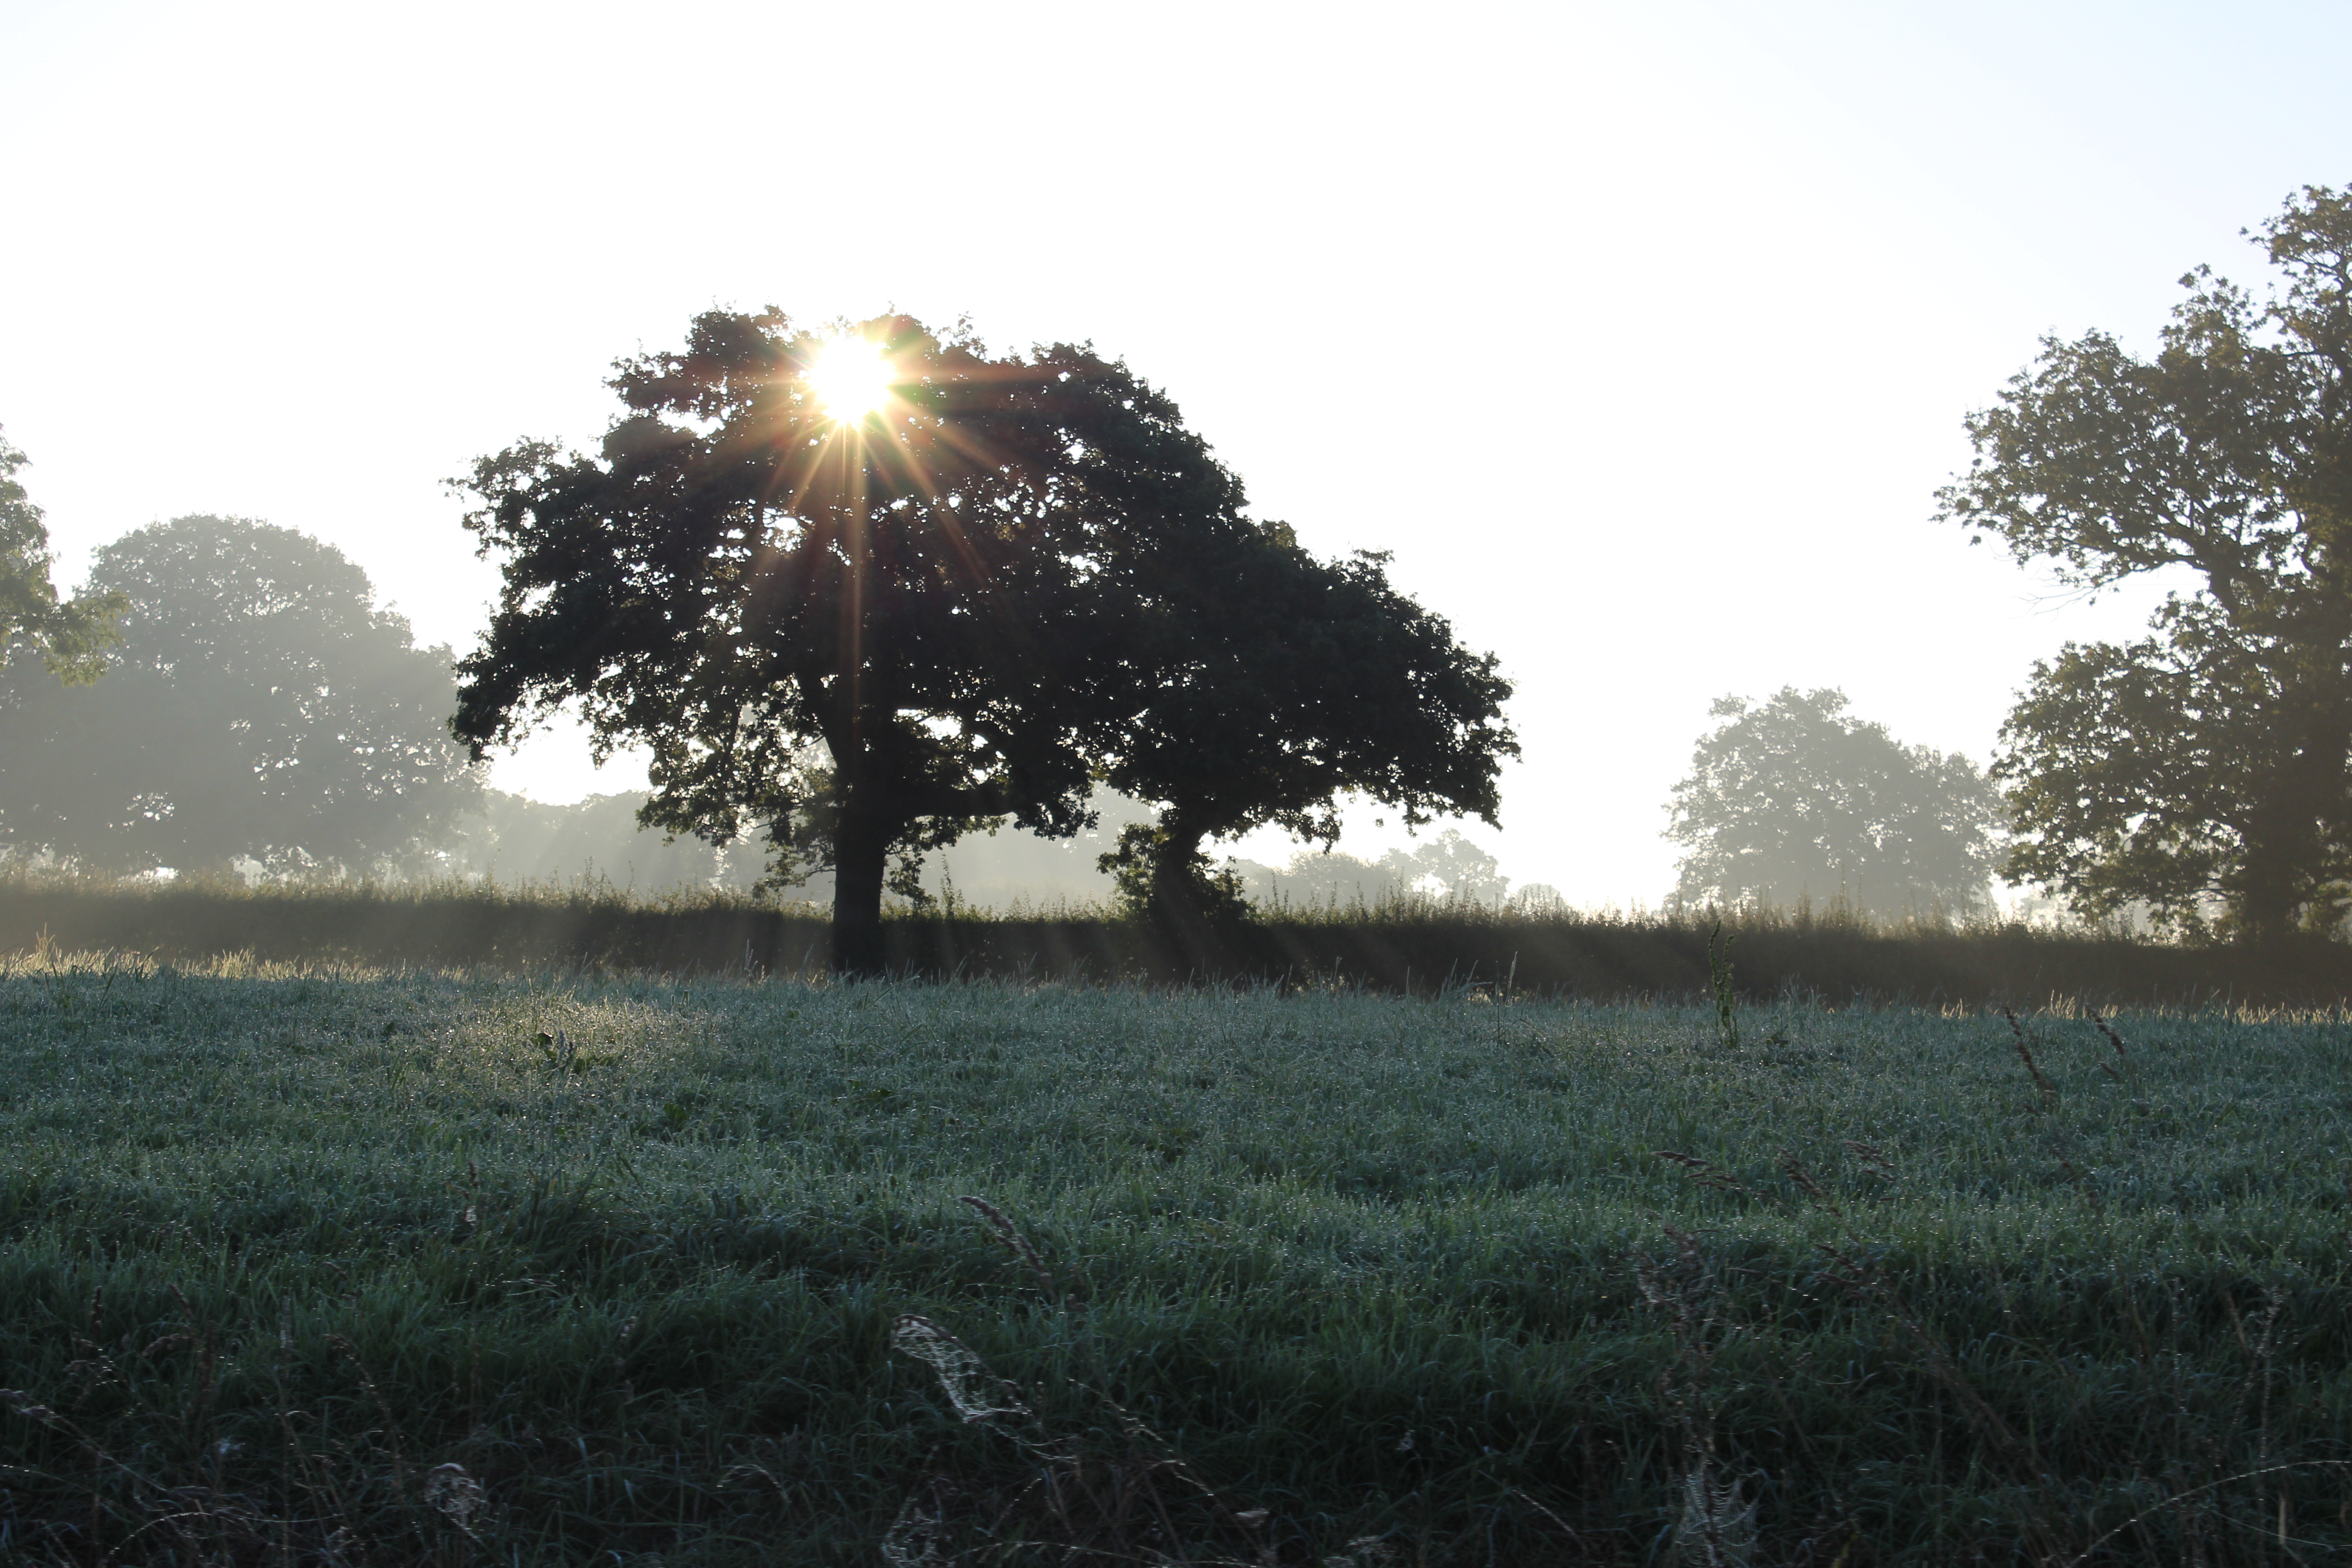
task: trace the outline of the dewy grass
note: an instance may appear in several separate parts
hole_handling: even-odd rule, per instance
[[[2000,1016],[1783,1003],[1754,1009],[1732,1050],[1711,1000],[1653,1007],[1294,990],[542,978],[292,968],[246,959],[186,969],[53,953],[0,966],[0,1562],[509,1563],[2324,1563],[2352,1556],[2346,1023],[2337,1014],[2021,1014],[2033,1067]],[[934,1368],[977,1380],[968,1421]],[[929,1325],[931,1361],[902,1353],[910,1320]]]

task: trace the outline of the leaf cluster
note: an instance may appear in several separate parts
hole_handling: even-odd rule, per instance
[[[0,659],[21,640],[39,653],[50,672],[70,684],[93,679],[105,669],[105,651],[118,640],[116,623],[128,605],[118,595],[100,593],[61,601],[51,581],[52,558],[45,520],[15,472],[28,462],[25,453],[0,436]]]

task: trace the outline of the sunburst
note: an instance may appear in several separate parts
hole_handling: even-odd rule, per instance
[[[821,347],[804,373],[804,380],[831,418],[841,425],[860,425],[888,404],[897,374],[881,346],[859,335],[845,334],[829,340]]]

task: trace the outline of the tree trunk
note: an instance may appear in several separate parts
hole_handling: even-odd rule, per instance
[[[2325,889],[2332,835],[2341,831],[2340,813],[2346,787],[2347,732],[2342,721],[2324,707],[2302,724],[2301,747],[2282,761],[2266,794],[2251,815],[2243,837],[2243,853],[2231,902],[2241,939],[2255,944],[2276,943],[2298,927],[2303,911]]]
[[[887,830],[845,811],[836,832],[834,855],[835,881],[833,917],[833,968],[839,974],[874,976],[885,973],[887,959],[881,912],[889,836]]]
[[[1191,907],[1197,904],[1194,885],[1202,832],[1185,824],[1172,812],[1162,815],[1160,832],[1151,851],[1151,887],[1155,903]]]
[[[1150,918],[1171,966],[1195,972],[1222,970],[1230,961],[1223,933],[1202,895],[1200,853],[1203,832],[1171,812],[1161,817],[1161,832],[1152,850]]]
[[[2231,904],[2237,937],[2250,945],[2265,946],[2277,942],[2290,928],[2299,901],[2293,859],[2276,842],[2257,842],[2250,834]]]
[[[2341,542],[2328,529],[2307,594],[2274,625],[2255,624],[2277,640],[2282,692],[2273,733],[2283,749],[2244,826],[2240,869],[2229,901],[2242,940],[2266,944],[2284,940],[2309,916],[2327,921],[2341,904],[2328,885],[2336,881],[2345,848],[2347,773],[2352,773],[2352,672],[2347,672],[2346,648],[2352,644],[2352,587]]]

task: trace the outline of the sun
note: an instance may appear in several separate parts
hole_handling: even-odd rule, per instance
[[[883,407],[889,398],[896,373],[879,346],[857,335],[842,335],[824,343],[805,373],[805,380],[831,417],[843,425],[856,425]]]

